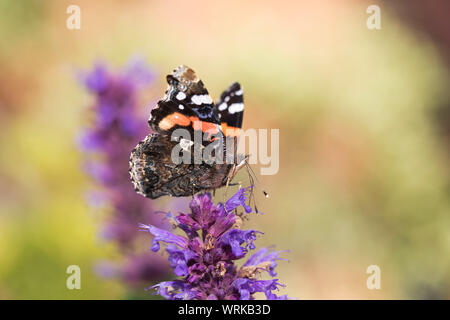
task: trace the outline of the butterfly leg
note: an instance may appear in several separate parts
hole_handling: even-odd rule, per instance
[[[239,185],[240,188],[242,185],[241,181],[240,183],[239,181],[238,184],[230,184],[231,181],[235,176],[240,169],[246,165],[248,158],[249,160],[249,155],[246,155],[243,160],[239,161],[241,162],[237,164],[233,164],[232,168],[230,169],[230,173],[228,174],[227,181],[225,187],[224,199],[225,198],[226,198],[229,185],[230,186]]]
[[[225,191],[223,197],[223,199],[224,203],[225,203],[227,195],[228,189],[228,188],[230,184],[231,179],[229,175],[227,178],[227,179],[225,187]],[[234,169],[235,165],[234,164],[230,171],[231,173]]]

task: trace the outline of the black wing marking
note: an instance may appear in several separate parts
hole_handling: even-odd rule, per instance
[[[219,100],[216,104],[215,107],[219,115],[220,121],[223,127],[242,128],[244,106],[243,95],[243,91],[239,83],[235,82],[226,90],[222,94]]]

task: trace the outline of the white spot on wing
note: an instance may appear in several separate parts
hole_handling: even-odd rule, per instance
[[[180,101],[185,99],[186,98],[186,94],[183,92],[179,92],[176,96],[177,99],[180,100]]]
[[[200,99],[200,96],[192,96],[192,103],[196,104],[201,105],[202,103]]]
[[[181,104],[179,104],[179,109],[182,110],[184,109],[184,106]]]
[[[212,100],[210,96],[206,94],[204,95],[195,95],[191,98],[193,103],[197,105],[206,104],[211,104],[212,102]]]
[[[229,106],[231,107],[228,108],[228,112],[231,114],[235,114],[234,113],[243,111],[244,107],[244,104],[242,103],[235,103]]]
[[[210,96],[208,95],[204,95],[203,98],[204,103],[209,104],[211,104],[213,102]]]
[[[199,105],[201,104],[201,101],[200,96],[196,95],[193,95],[191,99],[194,104]]]
[[[225,110],[227,108],[227,104],[226,103],[222,103],[218,106],[218,110],[221,111]]]
[[[236,90],[235,95],[242,95],[243,94],[243,90],[241,89],[237,91]]]

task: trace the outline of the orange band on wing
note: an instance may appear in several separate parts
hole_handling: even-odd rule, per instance
[[[222,123],[221,124],[222,130],[226,137],[238,137],[240,136],[241,128],[233,127],[229,126],[224,122]]]
[[[200,121],[198,117],[192,117],[194,116],[188,117],[180,113],[176,112],[169,115],[164,118],[159,122],[158,126],[163,130],[169,130],[175,126],[175,125],[187,127],[192,123],[194,130],[200,130],[203,132],[207,132],[210,134],[215,134],[219,132],[219,126],[211,122]]]
[[[218,125],[212,122],[200,121],[198,117],[190,117],[191,122],[192,120],[194,130],[200,130],[203,132],[207,132],[211,134],[215,134],[219,132]]]
[[[162,130],[169,130],[175,126],[176,125],[182,126],[186,126],[190,125],[191,121],[189,118],[181,114],[181,113],[176,112],[167,116],[160,121],[158,125]]]

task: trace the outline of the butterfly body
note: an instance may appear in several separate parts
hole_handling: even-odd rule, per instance
[[[224,92],[218,102],[214,104],[202,82],[196,75],[193,70],[185,66],[180,66],[167,76],[168,87],[163,98],[152,111],[148,123],[154,132],[150,134],[135,147],[131,153],[130,162],[130,175],[136,191],[144,196],[154,199],[166,195],[178,197],[189,196],[201,191],[217,189],[227,184],[243,164],[243,160],[238,160],[236,153],[236,143],[242,123],[243,109],[243,101],[242,90],[239,84],[235,83]],[[195,161],[196,155],[203,152],[214,140],[220,138],[224,141],[231,138],[235,142],[230,149],[225,142],[221,145],[223,156],[217,149],[212,155],[220,155],[222,161],[209,163],[202,158],[202,161]],[[187,153],[190,161],[181,163],[173,160],[173,149],[184,142],[183,151]],[[192,140],[180,141],[171,135],[178,129],[183,129],[189,133]],[[195,143],[193,138],[197,134],[207,138]],[[226,156],[232,153],[233,162],[225,161]]]

